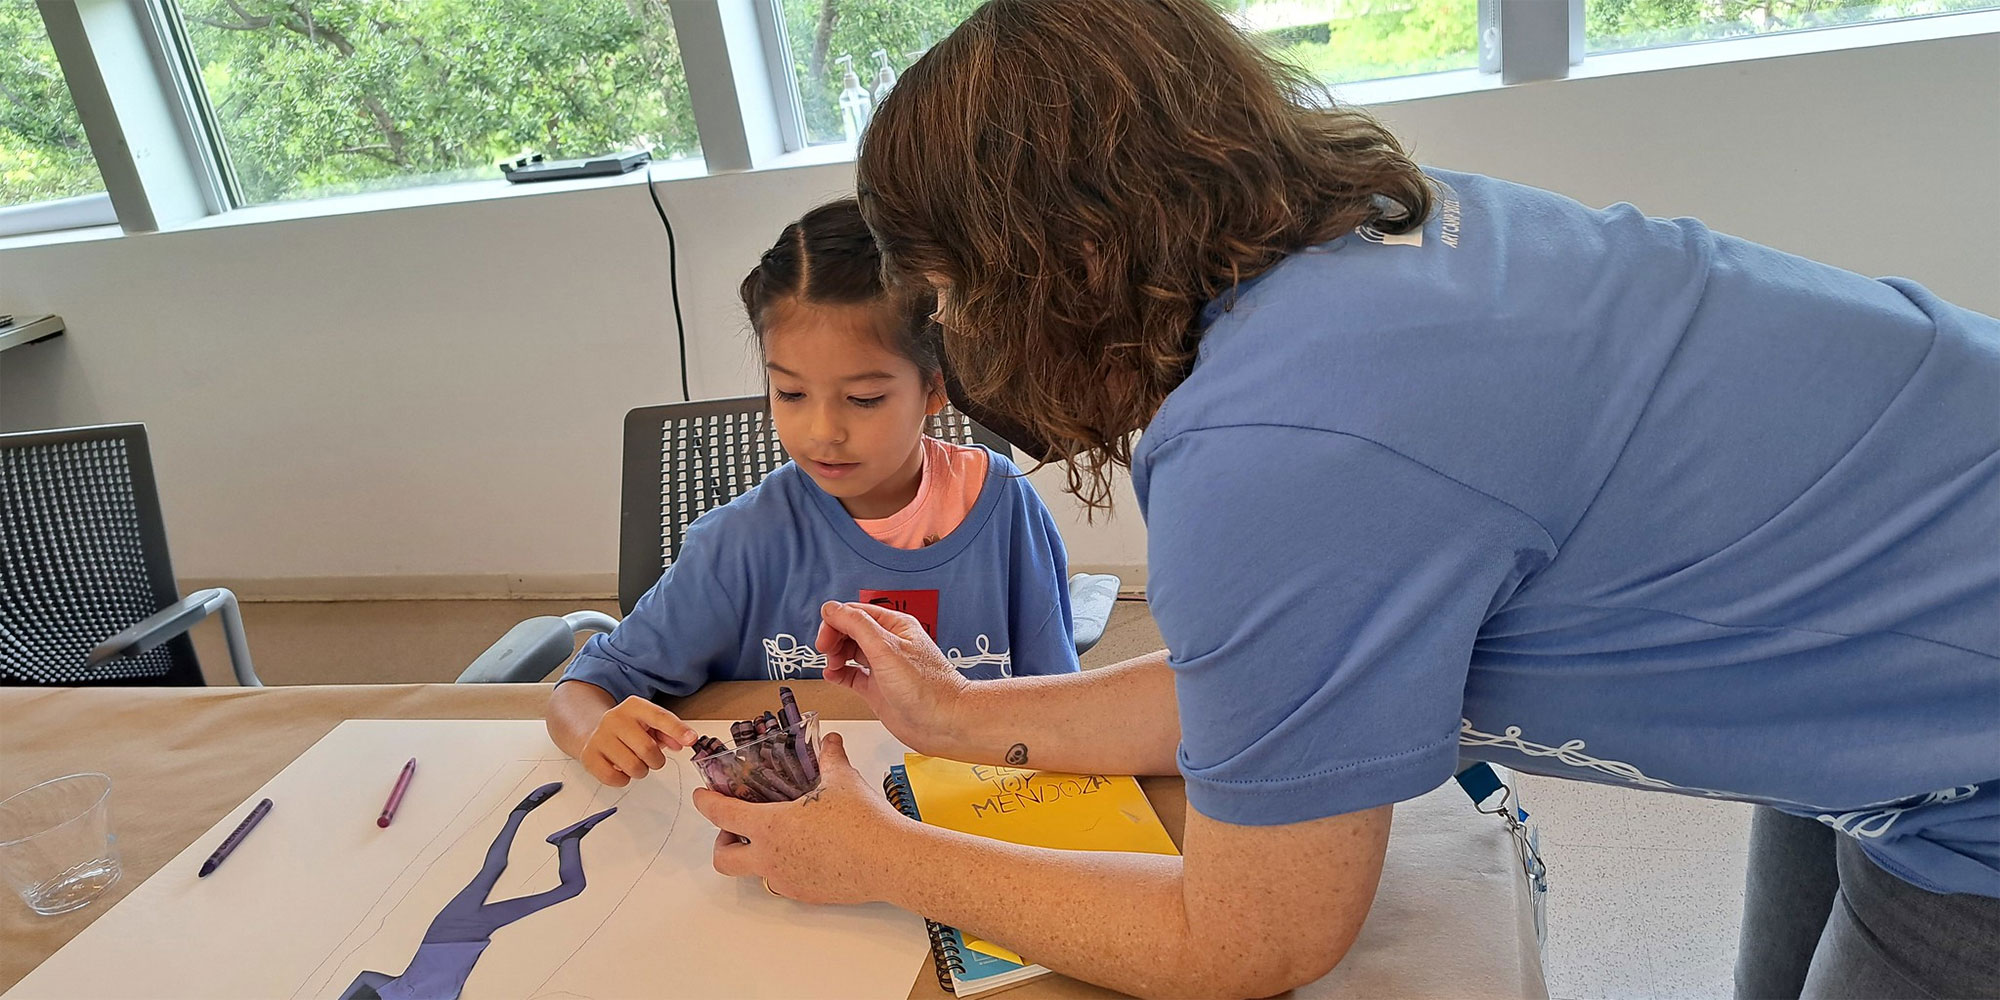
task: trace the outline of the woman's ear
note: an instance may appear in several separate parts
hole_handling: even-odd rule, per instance
[[[926,399],[926,416],[936,416],[950,403],[943,374],[939,372],[930,376]]]

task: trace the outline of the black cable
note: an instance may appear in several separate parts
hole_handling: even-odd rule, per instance
[[[646,167],[646,185],[652,202],[665,229],[669,251],[669,282],[678,346],[680,379],[685,401],[692,401],[688,371],[687,340],[678,289],[677,260],[677,248],[675,236],[672,226],[657,194],[652,171],[653,163],[649,160]]]

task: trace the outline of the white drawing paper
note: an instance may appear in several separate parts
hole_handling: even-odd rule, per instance
[[[670,766],[622,789],[603,786],[550,744],[540,721],[351,720],[340,725],[11,990],[5,998],[339,998],[365,973],[400,976],[446,904],[475,881],[510,813],[538,788],[556,781],[563,786],[520,818],[504,870],[486,895],[491,903],[549,892],[548,903],[494,929],[463,984],[463,1000],[608,1000],[625,997],[903,997],[929,958],[921,919],[886,905],[819,907],[770,896],[758,881],[721,877],[710,865],[716,830],[692,808],[690,793],[701,782],[685,755],[670,756]],[[906,751],[878,722],[830,722],[863,775],[880,776]],[[587,884],[579,894],[560,893],[559,848],[546,838],[594,814],[616,807],[576,843]],[[201,863],[255,801],[268,796],[275,804],[269,815],[213,875],[197,879]],[[390,828],[378,828],[375,820],[404,761],[414,755],[419,767]],[[727,722],[691,722],[698,732],[727,739]]]

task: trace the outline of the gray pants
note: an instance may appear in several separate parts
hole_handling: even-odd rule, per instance
[[[1909,884],[1870,862],[1856,841],[1820,823],[1759,806],[1753,814],[1744,913],[1735,975],[1736,997],[1742,1000],[1773,998],[1991,998],[2000,997],[2000,899],[1966,894],[1938,895]]]

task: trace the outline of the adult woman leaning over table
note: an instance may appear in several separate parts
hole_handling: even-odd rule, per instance
[[[1114,466],[1129,466],[1149,532],[1149,599],[1169,650],[1082,675],[967,683],[908,618],[867,605],[828,605],[820,641],[832,679],[857,689],[898,737],[925,754],[1059,770],[1184,775],[1190,807],[1183,857],[1061,853],[979,840],[907,822],[832,748],[825,787],[808,802],[756,806],[698,790],[695,804],[722,829],[714,864],[808,901],[886,900],[997,941],[1073,976],[1142,995],[1271,994],[1315,979],[1340,960],[1369,912],[1394,804],[1447,781],[1464,755],[1542,774],[1757,803],[1737,990],[1747,996],[2000,996],[2000,324],[1901,280],[1873,280],[1622,205],[1603,210],[1489,177],[1420,168],[1365,114],[1307,100],[1311,87],[1264,57],[1203,0],[993,0],[912,68],[880,107],[860,153],[860,199],[893,278],[936,289],[950,357],[971,408],[1039,453],[1068,458],[1073,491],[1103,504]]]

